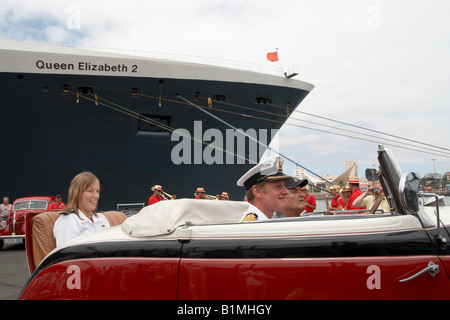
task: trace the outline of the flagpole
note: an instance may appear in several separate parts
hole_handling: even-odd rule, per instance
[[[281,68],[281,73],[283,73],[283,68],[282,68],[278,53],[278,48],[276,48],[276,50],[278,58],[278,63],[280,70]]]

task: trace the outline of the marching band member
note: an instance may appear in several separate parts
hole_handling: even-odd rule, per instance
[[[329,187],[329,189],[332,195],[333,195],[333,199],[331,201],[331,206],[328,202],[329,195],[326,195],[326,203],[327,211],[332,211],[343,210],[345,207],[345,202],[343,198],[339,193],[340,189],[342,189],[338,186],[334,185]]]
[[[300,189],[304,192],[305,210],[308,213],[314,212],[314,209],[315,211],[317,205],[316,200],[314,195],[308,193],[307,187],[305,186]]]
[[[152,187],[151,190],[154,191],[153,195],[149,198],[148,203],[148,205],[151,205],[163,200],[165,200],[164,196],[163,195],[163,190],[162,186],[158,185],[156,185]]]
[[[340,189],[340,193],[345,204],[346,205],[350,197],[351,193],[350,187],[348,186],[344,186],[344,187]],[[342,209],[345,209],[345,205],[344,208]]]
[[[359,187],[359,178],[357,177],[350,177],[348,183],[351,191],[351,195],[349,199],[346,204],[346,210],[350,210],[365,209],[365,207],[355,207],[353,204],[354,200],[363,194]]]
[[[227,192],[222,192],[222,194],[220,196],[220,200],[229,200],[229,197]]]
[[[195,195],[195,199],[203,199],[207,198],[205,196],[205,191],[203,187],[197,187],[196,191],[194,195]]]

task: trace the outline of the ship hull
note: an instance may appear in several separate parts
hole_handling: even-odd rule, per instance
[[[233,149],[227,153],[219,148],[212,152],[206,145],[211,142],[227,150],[227,135],[232,129],[222,122],[180,100],[181,96],[218,117],[223,121],[243,130],[255,129],[258,138],[269,143],[272,138],[273,130],[279,129],[286,119],[286,107],[288,102],[291,113],[310,91],[293,87],[256,83],[156,76],[77,74],[59,70],[30,72],[16,72],[0,72],[0,105],[2,116],[0,120],[0,133],[3,138],[2,155],[0,159],[1,181],[1,193],[12,198],[41,194],[62,194],[65,200],[71,179],[78,173],[85,170],[91,171],[98,176],[102,188],[99,204],[101,210],[115,209],[118,203],[146,203],[151,193],[151,187],[156,184],[162,185],[167,192],[176,194],[177,198],[192,197],[196,187],[204,187],[207,193],[215,195],[224,191],[234,200],[243,199],[244,190],[236,186],[237,179],[249,169],[265,150],[259,145],[255,159],[253,144],[247,138],[243,152],[235,141]],[[191,136],[207,143],[203,144],[177,136],[172,130],[189,132]],[[147,119],[170,127],[161,128],[148,123]],[[205,136],[209,129],[214,129],[212,138]],[[268,115],[254,110],[261,110],[272,113]],[[262,101],[255,99],[265,97],[271,99]],[[213,106],[208,107],[209,97]],[[37,55],[33,61],[41,61]],[[220,131],[222,138],[215,136]]]

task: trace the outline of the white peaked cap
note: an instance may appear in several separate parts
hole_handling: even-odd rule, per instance
[[[245,187],[247,191],[254,185],[259,182],[264,181],[268,181],[285,180],[293,177],[287,175],[283,173],[282,168],[284,161],[284,159],[277,155],[274,155],[262,161],[256,165],[252,168],[240,178],[237,182],[237,186]]]

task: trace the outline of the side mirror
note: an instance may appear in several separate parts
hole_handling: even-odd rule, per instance
[[[414,214],[418,213],[420,209],[419,202],[419,198],[423,198],[425,196],[432,196],[436,198],[436,210],[435,210],[437,221],[436,225],[437,227],[437,234],[436,239],[440,246],[444,248],[447,243],[447,239],[442,236],[440,225],[439,203],[438,199],[438,195],[430,193],[423,193],[422,188],[421,180],[418,174],[411,172],[407,172],[403,174],[400,180],[399,187],[400,201],[403,208],[409,212]]]
[[[420,176],[416,173],[411,172],[407,172],[402,175],[399,185],[399,190],[400,200],[402,207],[407,211],[414,214],[418,213],[420,208],[419,203],[419,192],[421,192],[422,188]]]
[[[379,179],[379,172],[372,168],[369,168],[365,170],[365,175],[367,180],[370,181],[378,181]]]

